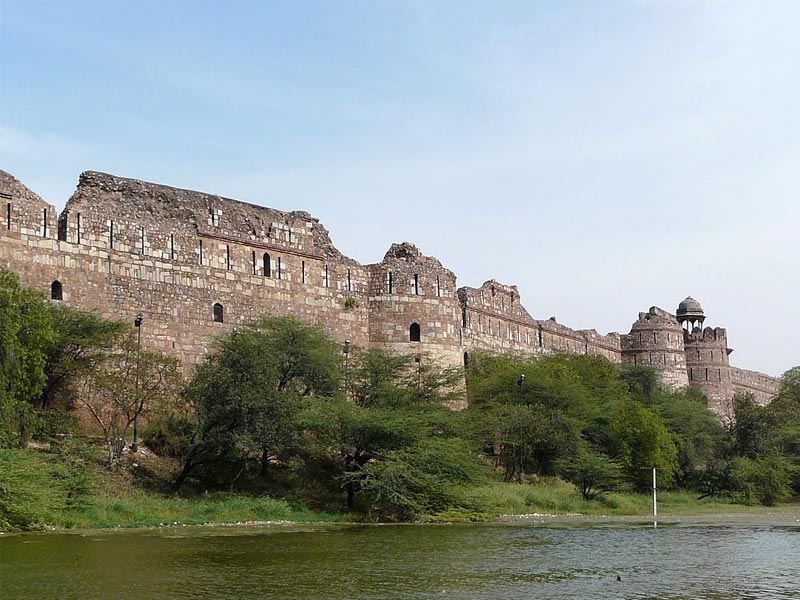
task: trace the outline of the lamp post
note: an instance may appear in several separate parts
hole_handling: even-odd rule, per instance
[[[141,339],[141,328],[143,320],[143,315],[140,311],[137,315],[134,321],[134,325],[137,330],[137,348],[136,363],[135,386],[135,397],[133,431],[133,441],[131,449],[135,453],[138,449],[138,415],[140,411],[140,395],[139,391],[140,381],[140,361]]]
[[[346,396],[349,396],[349,351],[351,342],[348,338],[344,342],[343,352],[344,354],[345,380],[345,390]]]
[[[521,436],[520,445],[521,445],[520,452],[520,461],[519,465],[520,473],[519,479],[520,483],[524,483],[524,476],[525,446],[525,440],[522,426],[520,424],[520,432]],[[519,375],[517,383],[519,393],[520,401],[522,401],[523,397],[525,378],[525,374],[523,373]]]

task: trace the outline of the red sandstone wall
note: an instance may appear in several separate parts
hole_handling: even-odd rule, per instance
[[[62,215],[60,241],[54,220],[45,237],[35,221],[47,205],[9,175],[0,180],[0,191],[10,198],[14,217],[11,230],[4,228],[0,253],[0,265],[18,274],[24,284],[49,294],[51,281],[58,280],[63,284],[63,302],[80,309],[96,311],[113,318],[132,322],[139,311],[144,314],[143,342],[172,353],[190,364],[200,359],[215,335],[267,315],[290,315],[323,327],[336,339],[350,339],[355,345],[368,345],[367,305],[368,277],[366,269],[335,251],[323,227],[304,213],[284,213],[217,198],[211,203],[207,195],[153,185],[97,174],[83,175],[81,184]],[[224,323],[213,322],[215,302],[224,307]],[[262,259],[265,250],[271,257],[271,276],[265,276]],[[347,307],[349,297],[355,298],[358,306]],[[258,258],[253,269],[253,252]],[[217,217],[208,208],[209,201]]]
[[[480,350],[494,352],[516,352],[526,354],[544,354],[561,352],[604,356],[613,362],[620,362],[620,336],[616,334],[601,335],[593,330],[576,331],[556,322],[554,318],[544,321],[534,320],[521,303],[517,287],[502,284],[494,280],[486,281],[480,288],[461,287],[458,291],[461,308],[461,317],[463,344],[467,350]]]
[[[290,315],[325,328],[334,339],[406,352],[426,353],[448,364],[461,364],[466,353],[475,350],[537,354],[561,352],[604,356],[612,361],[645,362],[661,369],[668,385],[685,386],[687,357],[693,379],[712,399],[712,408],[737,390],[753,392],[764,403],[777,391],[778,379],[754,372],[728,368],[724,333],[688,339],[685,354],[680,326],[668,312],[653,308],[655,319],[624,336],[571,329],[551,319],[534,320],[521,303],[517,288],[489,280],[479,288],[456,288],[456,277],[435,258],[425,256],[411,244],[395,244],[379,264],[364,266],[342,255],[333,245],[325,228],[307,213],[277,211],[213,195],[90,172],[82,174],[78,188],[58,220],[55,209],[7,173],[0,171],[0,265],[18,274],[23,284],[48,294],[53,281],[62,283],[64,303],[132,323],[138,311],[144,313],[143,342],[171,353],[189,365],[201,358],[216,335],[268,315]],[[698,382],[694,369],[716,369],[717,381]],[[411,323],[420,325],[420,342],[409,340]],[[214,322],[214,304],[224,307],[224,323]]]
[[[780,379],[766,375],[762,373],[733,367],[731,367],[730,371],[732,387],[734,392],[750,393],[754,395],[756,402],[762,405],[766,404],[777,395],[780,389]]]

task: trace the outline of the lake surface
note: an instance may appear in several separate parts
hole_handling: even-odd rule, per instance
[[[654,526],[617,523],[560,525],[524,522],[466,525],[368,525],[364,526],[168,528],[154,530],[32,534],[0,537],[0,596],[4,599],[142,599],[269,598],[302,599],[452,598],[469,599],[792,599],[800,598],[800,521],[791,518],[779,523],[683,523]]]

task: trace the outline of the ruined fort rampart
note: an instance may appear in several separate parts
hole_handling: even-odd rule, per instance
[[[516,287],[489,280],[479,288],[457,287],[456,275],[409,243],[393,244],[379,263],[363,265],[337,251],[321,222],[302,211],[284,212],[213,195],[94,172],[85,172],[61,214],[8,173],[0,171],[0,198],[3,221],[0,227],[0,266],[17,273],[24,285],[43,291],[54,300],[131,323],[137,313],[144,313],[143,342],[175,355],[188,366],[201,359],[216,335],[264,316],[293,316],[323,328],[335,339],[357,345],[428,354],[450,365],[466,364],[475,350],[537,354],[564,352],[603,356],[610,360],[658,367],[667,386],[697,385],[706,392],[716,410],[737,390],[750,391],[764,402],[777,392],[777,380],[769,375],[729,367],[725,329],[697,328],[699,303],[676,316],[656,307],[640,315],[628,335],[571,329],[552,318],[538,321],[526,311]]]

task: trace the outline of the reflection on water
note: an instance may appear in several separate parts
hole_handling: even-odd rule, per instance
[[[619,526],[553,528],[518,524],[473,525],[349,526],[305,531],[291,528],[265,529],[179,529],[81,534],[41,534],[0,538],[0,580],[3,598],[62,599],[291,598],[367,599],[382,598],[448,598],[471,599],[505,598],[734,599],[800,598],[800,526],[718,526],[698,525],[665,527]]]

